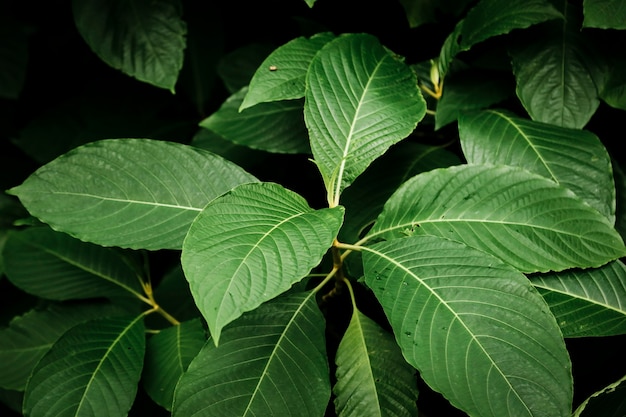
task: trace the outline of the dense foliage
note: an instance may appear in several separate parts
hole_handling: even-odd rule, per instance
[[[1,185],[0,204],[0,399],[7,413],[30,416],[122,416],[126,415],[221,416],[606,416],[626,413],[626,288],[623,154],[618,151],[618,129],[626,107],[626,55],[615,46],[626,40],[626,7],[618,0],[553,1],[547,0],[402,0],[365,8],[360,2],[288,1],[249,4],[159,0],[8,2],[0,6]]]

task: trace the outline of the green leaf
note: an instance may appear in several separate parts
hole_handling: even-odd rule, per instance
[[[222,416],[286,416],[319,417],[323,416],[330,397],[330,383],[324,333],[325,329],[324,318],[316,304],[315,293],[297,293],[275,299],[244,315],[225,329],[219,348],[210,340],[189,366],[176,387],[173,411],[173,417],[185,417],[193,415]]]
[[[611,57],[612,59],[605,71],[607,78],[600,88],[600,96],[602,100],[612,107],[623,110],[626,110],[626,59],[618,55]]]
[[[553,417],[570,415],[572,402],[572,381],[570,359],[558,327],[545,302],[523,275],[490,255],[444,238],[433,236],[415,236],[409,238],[383,242],[364,248],[363,258],[366,282],[381,303],[407,361],[418,369],[422,378],[435,390],[442,393],[452,404],[470,415],[502,417],[538,416]]]
[[[565,337],[571,337],[608,336],[613,335],[626,334],[626,266],[618,260],[596,269],[574,270],[568,270],[563,272],[532,276],[531,281],[548,303]]]
[[[459,131],[463,153],[470,164],[497,164],[517,166],[549,178],[569,189],[608,218],[612,224],[615,220],[615,203],[616,193],[614,185],[610,156],[598,137],[591,132],[564,128],[523,119],[504,111],[496,110],[490,110],[482,112],[464,115],[459,119]]]
[[[0,363],[2,363],[2,371],[0,375],[0,388],[24,391],[28,377],[39,360],[52,346],[59,337],[66,331],[77,324],[90,320],[120,313],[120,309],[111,305],[93,303],[89,305],[69,305],[53,304],[42,310],[32,310],[21,316],[14,318],[6,328],[0,330]]]
[[[417,85],[416,76],[410,68],[381,45],[375,37],[363,34],[352,34],[341,36],[326,44],[314,58],[307,74],[307,88],[305,96],[305,121],[309,130],[312,150],[316,164],[322,175],[328,194],[328,200],[331,206],[337,205],[342,191],[347,187],[368,167],[371,162],[381,155],[393,144],[403,139],[411,133],[425,114],[426,105]]]
[[[116,139],[98,141],[80,147],[58,158],[37,170],[22,185],[12,188],[9,193],[17,195],[31,214],[48,224],[54,229],[65,232],[80,239],[106,246],[118,246],[136,249],[179,249],[192,221],[208,202],[239,184],[257,180],[235,165],[209,152],[177,143],[144,139]]]
[[[583,2],[584,12],[584,16],[583,27],[592,27],[606,29],[626,29],[626,4],[620,0],[586,0]]]
[[[249,88],[239,108],[240,111],[263,102],[278,101],[303,98],[305,93],[305,81],[308,68],[315,54],[328,42],[335,37],[330,33],[326,32],[317,34],[309,38],[299,37],[279,47],[266,58],[255,73],[249,84]]]
[[[194,319],[166,329],[153,336],[148,340],[143,377],[143,385],[146,391],[155,402],[171,412],[176,384],[187,368],[206,342],[206,336],[200,319]]]
[[[599,416],[608,417],[618,417],[626,414],[626,375],[617,381],[596,392],[586,399],[574,412],[573,417],[595,417]]]
[[[34,417],[45,416],[63,417],[68,416],[122,416],[127,414],[134,400],[142,368],[145,345],[143,314],[135,318],[110,318],[95,320],[75,326],[64,334],[37,364],[26,387],[24,403],[24,414]]]
[[[215,344],[219,342],[220,334],[223,327],[237,318],[244,312],[251,310],[282,293],[309,273],[330,247],[339,230],[343,217],[343,207],[317,210],[311,209],[303,198],[297,194],[273,183],[243,184],[208,205],[193,223],[183,245],[182,264],[196,303],[206,320]]]
[[[173,92],[182,65],[185,46],[186,25],[182,17],[182,8],[180,0],[98,0],[86,1],[74,0],[72,4],[75,23],[80,34],[92,50],[108,65],[140,80]]]
[[[523,272],[556,271],[574,267],[597,267],[625,255],[626,249],[619,235],[606,218],[575,196],[572,192],[548,179],[519,168],[503,166],[463,165],[417,175],[405,183],[391,197],[369,234],[370,238],[381,237],[389,240],[414,234],[429,234],[453,239],[492,254]]]
[[[310,153],[307,131],[303,118],[303,104],[301,100],[277,101],[259,104],[240,113],[238,109],[248,88],[244,87],[243,89],[229,97],[215,113],[200,122],[200,126],[216,133],[225,139],[237,144],[270,152],[283,153]]]
[[[140,283],[141,275],[138,268],[134,267],[128,255],[113,248],[106,248],[77,240],[64,233],[56,232],[46,227],[33,227],[19,231],[12,231],[2,253],[6,266],[7,277],[17,287],[29,293],[46,299],[61,300],[138,295],[144,294]]]
[[[404,416],[409,417],[418,415],[416,403],[418,393],[414,368],[407,364],[393,336],[355,308],[354,310],[349,325],[339,345],[335,361],[337,365],[336,376],[338,381],[333,388],[337,415],[342,417],[355,416]]]

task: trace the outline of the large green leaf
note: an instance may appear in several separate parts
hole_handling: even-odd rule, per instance
[[[192,221],[208,202],[239,184],[257,180],[237,166],[209,152],[177,143],[144,139],[117,139],[97,141],[80,147],[58,158],[37,170],[21,185],[8,191],[18,196],[29,212],[55,229],[84,240],[107,246],[118,246],[136,249],[179,249]]]
[[[611,336],[610,335],[626,334],[626,267],[621,261],[615,261],[600,268],[580,270],[570,270],[542,275],[532,276],[531,281],[548,303],[565,337]]]
[[[140,80],[173,91],[183,62],[183,54],[185,46],[186,25],[182,17],[182,6],[180,0],[92,0],[88,1],[74,0],[72,4],[75,23],[79,32],[91,49],[108,65]]]
[[[303,118],[303,104],[301,100],[275,101],[258,104],[239,113],[238,109],[248,89],[245,87],[228,98],[216,112],[200,122],[200,126],[216,133],[225,139],[237,144],[256,149],[279,153],[310,153],[307,131]]]
[[[222,328],[246,311],[252,310],[283,292],[310,272],[330,247],[339,230],[343,217],[343,207],[328,209],[313,210],[301,196],[274,183],[243,184],[210,203],[195,220],[183,245],[182,264],[196,303],[207,321],[214,342],[218,344]]]
[[[412,417],[418,414],[416,403],[418,393],[415,369],[407,364],[393,336],[355,308],[348,327],[339,345],[335,360],[337,365],[336,376],[338,381],[333,388],[336,411],[339,417],[384,416],[401,416]]]
[[[407,361],[418,369],[422,378],[435,390],[442,393],[452,404],[471,415],[502,417],[540,416],[551,417],[570,415],[572,402],[571,364],[561,333],[545,302],[523,275],[490,255],[444,238],[432,236],[416,236],[378,243],[364,249],[363,258],[366,284],[371,288],[384,309]]]
[[[586,27],[591,27],[607,29],[626,29],[626,4],[621,0],[586,0],[583,2],[584,10],[584,20],[583,25]]]
[[[496,110],[489,110],[484,112],[465,115],[459,119],[459,131],[463,153],[470,164],[501,164],[521,167],[551,179],[569,189],[603,214],[613,223],[615,219],[615,201],[616,195],[610,158],[601,141],[591,132],[564,128],[523,119],[504,111]]]
[[[0,372],[0,388],[24,391],[29,375],[41,357],[51,348],[54,343],[65,331],[82,322],[111,315],[120,314],[122,310],[109,304],[101,304],[93,303],[89,305],[61,305],[53,304],[42,310],[32,310],[21,316],[14,318],[6,328],[0,330],[0,362],[2,366],[2,372]]]
[[[314,58],[309,67],[305,97],[305,119],[310,135],[311,147],[315,161],[322,175],[328,194],[328,200],[331,206],[337,205],[342,191],[347,187],[369,166],[372,161],[381,155],[393,144],[403,139],[412,132],[425,113],[425,102],[418,88],[416,77],[409,67],[383,47],[374,36],[362,34],[352,34],[338,37],[324,46]]]
[[[210,340],[188,367],[187,371],[180,380],[175,392],[173,416],[184,417],[195,415],[218,416],[282,416],[323,417],[330,395],[330,384],[324,332],[325,328],[324,318],[317,306],[314,293],[296,293],[288,296],[278,298],[241,317],[225,329],[219,348]]]
[[[63,417],[68,416],[100,416],[105,417],[126,415],[134,400],[142,368],[145,345],[143,314],[135,318],[105,318],[77,325],[65,333],[42,358],[34,369],[26,387],[24,403],[24,413],[30,417],[46,416]]]
[[[206,341],[206,335],[200,319],[194,319],[166,329],[151,337],[148,341],[143,376],[143,385],[146,391],[155,402],[168,410],[171,410],[176,385],[192,360],[199,352]]]
[[[46,227],[34,227],[19,231],[12,231],[2,253],[6,266],[7,277],[14,285],[31,294],[47,299],[60,300],[137,295],[144,294],[140,283],[141,277],[139,268],[134,267],[129,256],[113,248],[106,248],[77,240],[66,234],[54,231]]]
[[[516,167],[480,165],[462,165],[417,175],[403,184],[388,201],[369,234],[370,239],[380,237],[388,240],[414,234],[431,234],[457,240],[492,254],[524,272],[556,271],[574,267],[597,267],[625,255],[626,247],[608,220],[565,188],[544,177]]]
[[[239,108],[240,111],[263,102],[287,100],[300,98],[304,97],[306,74],[310,63],[317,52],[328,42],[334,38],[333,34],[325,32],[317,34],[309,38],[301,37],[292,40],[273,51],[263,62],[250,81],[249,88]]]

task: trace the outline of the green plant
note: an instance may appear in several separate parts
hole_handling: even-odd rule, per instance
[[[618,1],[565,2],[484,0],[447,2],[438,8],[425,1],[401,1],[411,26],[441,25],[442,42],[412,60],[365,31],[336,33],[320,26],[273,49],[241,49],[217,62],[202,58],[212,34],[195,20],[193,5],[171,0],[135,2],[73,2],[74,21],[86,44],[108,65],[157,88],[186,91],[191,122],[164,122],[153,136],[133,136],[137,126],[159,118],[136,119],[113,134],[103,122],[94,135],[52,145],[35,141],[38,125],[30,124],[16,142],[38,165],[25,180],[9,185],[1,207],[9,220],[1,224],[3,285],[21,297],[0,340],[0,384],[5,402],[29,416],[146,414],[136,395],[142,386],[156,411],[176,416],[415,415],[427,408],[418,394],[430,390],[442,394],[450,405],[471,416],[590,416],[624,412],[624,378],[616,377],[576,401],[569,339],[601,337],[609,342],[626,332],[626,268],[619,258],[624,257],[621,160],[611,160],[609,129],[593,124],[593,117],[620,115],[625,108],[623,59],[607,53],[606,37],[622,38],[626,12]],[[185,58],[188,68],[217,70],[230,94],[205,117],[213,93],[198,72],[179,79]],[[172,140],[157,132],[183,132],[192,124],[202,128],[191,140]],[[254,72],[239,79],[232,65],[243,55],[254,64]],[[324,6],[308,0],[305,14]],[[4,87],[4,95],[16,100],[20,93]]]

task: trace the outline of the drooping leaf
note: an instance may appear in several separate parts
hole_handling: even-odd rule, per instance
[[[418,393],[414,368],[407,364],[393,336],[369,318],[354,308],[349,325],[339,345],[335,360],[337,365],[337,382],[333,388],[335,408],[338,416],[342,417],[381,416],[401,416],[412,417],[418,414],[416,403]]]
[[[316,304],[314,293],[295,293],[271,301],[245,314],[225,328],[219,348],[210,339],[191,363],[176,387],[173,411],[173,417],[185,417],[193,415],[230,416],[282,416],[323,417],[330,395],[330,384],[324,332],[324,318]]]
[[[276,153],[310,153],[307,131],[303,118],[303,104],[301,100],[277,101],[261,103],[239,113],[238,109],[247,91],[246,87],[229,97],[215,113],[200,122],[200,126],[216,133],[222,137],[236,144]]]
[[[34,309],[21,316],[14,318],[6,328],[0,330],[0,363],[2,363],[2,372],[0,372],[0,388],[23,391],[26,385],[28,377],[39,360],[65,331],[78,324],[86,321],[111,315],[120,315],[122,310],[109,304],[93,303],[89,305],[61,305],[53,304],[42,310]]]
[[[574,267],[598,267],[624,255],[626,248],[619,235],[605,217],[578,198],[572,192],[548,179],[520,168],[484,165],[463,165],[419,174],[403,184],[388,201],[369,234],[370,238],[392,239],[415,234],[429,234],[456,240],[494,255],[523,272],[557,271]]]
[[[151,337],[148,341],[143,376],[143,385],[146,391],[155,402],[171,412],[174,395],[174,390],[178,381],[186,370],[192,360],[198,353],[206,341],[206,336],[200,319],[194,319],[166,329]]]
[[[274,183],[243,184],[208,205],[193,223],[185,240],[181,259],[183,267],[196,303],[206,320],[214,341],[218,344],[222,328],[245,312],[253,309],[282,293],[309,273],[330,247],[341,225],[343,217],[343,207],[313,210],[301,196]]]
[[[328,199],[331,206],[337,205],[342,191],[347,187],[368,167],[371,162],[381,155],[393,144],[403,139],[412,132],[425,113],[425,102],[417,86],[416,76],[407,65],[383,47],[374,36],[363,34],[351,34],[339,37],[329,42],[320,50],[311,63],[307,75],[304,113],[306,123],[310,133],[311,147],[315,161],[322,175],[328,194]]]
[[[80,34],[92,50],[108,65],[140,80],[173,92],[182,65],[185,46],[186,25],[182,17],[182,6],[180,0],[94,0],[88,1],[74,0],[72,4],[75,23]]]
[[[604,146],[597,136],[588,131],[569,129],[519,118],[505,111],[489,110],[483,112],[463,115],[459,120],[459,132],[463,153],[470,164],[499,164],[517,166],[549,178],[569,189],[608,218],[612,224],[615,220],[615,191],[610,157]]]
[[[592,27],[606,29],[626,29],[626,4],[620,0],[586,0],[583,2],[584,12],[584,16],[583,27]]]
[[[565,337],[609,336],[613,335],[626,334],[626,266],[618,260],[596,269],[574,270],[568,270],[560,272],[533,276],[530,280],[548,303]]]
[[[257,180],[235,165],[209,152],[177,143],[144,139],[116,139],[97,141],[80,147],[58,158],[37,170],[22,185],[12,188],[9,193],[17,195],[31,214],[58,230],[83,240],[106,246],[118,246],[136,249],[180,249],[185,235],[192,221],[208,202],[239,184]]]
[[[415,236],[378,243],[364,249],[363,258],[366,282],[381,303],[407,361],[418,369],[420,375],[432,388],[441,393],[455,406],[472,415],[503,417],[538,416],[553,417],[570,415],[572,402],[572,380],[569,356],[558,327],[545,302],[522,274],[488,254],[444,238],[433,236]]]
[[[142,368],[145,345],[143,314],[135,318],[108,318],[95,320],[75,326],[64,334],[43,357],[35,367],[26,387],[24,405],[24,413],[32,417],[47,416],[59,417],[88,415],[96,417],[123,416],[127,414],[134,400]]]
[[[61,300],[138,295],[143,294],[140,282],[141,276],[138,268],[133,267],[130,257],[113,248],[106,248],[77,240],[66,234],[54,231],[46,227],[33,227],[19,231],[12,231],[2,254],[6,267],[7,276],[14,285],[29,293],[46,299]]]
[[[309,38],[299,37],[281,46],[271,53],[263,62],[250,81],[249,88],[239,108],[240,111],[263,102],[278,101],[304,98],[306,73],[310,63],[317,52],[328,42],[335,37],[331,33],[325,32],[314,35]]]
[[[626,375],[624,377],[596,392],[586,399],[574,412],[573,417],[595,417],[599,416],[608,417],[619,417],[626,414]]]

